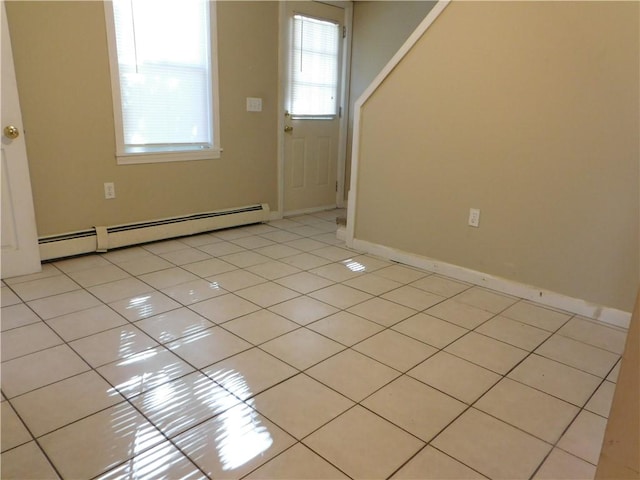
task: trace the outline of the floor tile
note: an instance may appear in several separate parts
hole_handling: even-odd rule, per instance
[[[341,311],[307,325],[308,328],[347,346],[351,346],[381,331],[383,327],[358,316],[344,311]]]
[[[383,298],[419,311],[426,309],[445,300],[445,297],[439,296],[407,285],[382,295]]]
[[[190,308],[204,317],[218,324],[257,311],[260,307],[234,294],[228,294],[191,305]]]
[[[138,295],[148,293],[153,291],[152,287],[141,281],[136,278],[129,278],[92,287],[87,290],[89,291],[103,302],[108,303]]]
[[[1,294],[1,305],[3,308],[8,306],[20,304],[22,302],[20,298],[8,287],[3,286],[0,290]]]
[[[174,267],[163,270],[142,275],[138,277],[141,280],[157,289],[162,289],[182,284],[190,281],[197,280],[198,276],[179,267]]]
[[[502,375],[508,372],[528,355],[527,351],[512,346],[474,332],[471,332],[457,340],[444,350],[449,353],[453,354]]]
[[[127,320],[110,308],[104,305],[99,306],[57,317],[47,321],[47,324],[61,336],[64,340],[68,342],[87,336],[127,324]]]
[[[315,240],[307,238],[298,239],[286,242],[284,245],[292,247],[298,250],[306,252],[310,252],[326,246],[326,244],[322,242]]]
[[[2,285],[12,285],[16,284],[50,277],[59,275],[62,272],[54,264],[50,263],[41,264],[41,270],[35,273],[2,279]],[[108,261],[104,263],[108,265]]]
[[[549,309],[524,301],[520,301],[502,312],[503,316],[552,332],[556,331],[570,319],[570,315]]]
[[[177,355],[189,363],[197,368],[202,368],[224,359],[251,347],[249,343],[219,327],[213,327],[169,343],[165,345]]]
[[[313,253],[303,253],[291,256],[281,259],[281,261],[298,268],[302,270],[309,270],[324,265],[331,263],[331,261],[325,258],[320,257],[312,254]]]
[[[29,427],[34,436],[39,437],[43,435],[77,420],[124,401],[123,397],[116,392],[109,384],[93,371],[88,371],[14,398],[12,402],[16,409]]]
[[[475,286],[455,296],[456,301],[488,311],[496,314],[501,312],[518,301],[517,298],[502,294],[479,287]]]
[[[249,267],[245,270],[270,280],[274,280],[300,272],[300,269],[279,261],[274,260]]]
[[[241,404],[176,437],[175,441],[178,447],[185,453],[211,478],[241,478],[295,443],[294,439],[246,404]]]
[[[301,328],[270,341],[262,345],[261,348],[271,354],[298,369],[303,370],[315,364],[344,349],[345,347],[331,340],[305,328]]]
[[[301,253],[301,250],[288,245],[278,244],[272,244],[274,245],[266,246],[261,248],[255,249],[256,253],[275,259],[280,259]]]
[[[464,411],[468,406],[410,377],[402,376],[379,390],[362,402],[362,405],[426,442],[428,442]]]
[[[328,246],[313,251],[313,254],[320,257],[325,258],[331,261],[342,261],[353,257],[355,254],[353,251],[335,246]]]
[[[131,406],[126,403],[121,403],[42,437],[39,442],[47,455],[64,478],[91,478],[164,441],[160,433]],[[80,457],[78,451],[84,452]],[[100,436],[93,433],[100,432]]]
[[[411,286],[434,294],[449,298],[471,288],[471,285],[436,275],[431,275],[411,283]]]
[[[256,480],[260,479],[267,480],[286,480],[290,479],[309,480],[319,480],[348,478],[347,476],[302,444],[298,443],[265,464],[247,476],[246,479]]]
[[[37,299],[77,290],[81,287],[78,284],[63,274],[50,277],[16,284],[12,286],[13,291],[25,302]]]
[[[545,461],[533,477],[534,480],[574,480],[578,479],[585,480],[592,480],[595,476],[596,470],[595,466],[581,459],[563,451],[555,447]]]
[[[206,279],[213,283],[215,283],[220,287],[225,290],[232,292],[266,282],[267,280],[264,278],[244,270],[237,269],[232,271],[211,276]],[[283,282],[276,282],[281,284]]]
[[[598,463],[600,453],[604,436],[607,420],[604,418],[584,410],[583,409],[560,440],[557,445],[561,449],[578,457],[594,465]]]
[[[185,265],[182,268],[202,278],[224,273],[236,270],[236,266],[217,258],[213,258]]]
[[[271,261],[271,258],[254,252],[248,251],[222,256],[221,259],[228,263],[240,268],[244,268],[264,263]]]
[[[260,344],[300,327],[297,323],[291,321],[281,316],[266,310],[259,310],[259,311],[234,319],[224,324],[224,329],[228,330],[247,341],[255,345]]]
[[[97,477],[96,480],[110,480],[123,479],[146,478],[146,475],[152,475],[157,478],[170,479],[193,480],[203,480],[207,477],[184,455],[175,447],[169,443],[163,443],[138,455],[117,467]]]
[[[341,284],[336,284],[308,294],[312,297],[341,309],[345,309],[365,301],[371,298],[371,295]]]
[[[449,456],[430,446],[427,446],[422,450],[395,474],[390,478],[401,480],[449,480],[472,479],[484,479],[484,476]]]
[[[573,420],[580,410],[576,407],[556,398],[515,381],[505,378],[496,385],[475,403],[474,407],[507,423],[523,430],[553,445],[560,437],[566,428]]]
[[[224,290],[215,282],[199,279],[171,287],[166,288],[161,291],[168,296],[184,305],[188,305],[212,298],[228,293],[228,292]]]
[[[302,439],[352,406],[353,402],[306,375],[301,373],[254,397],[252,405],[256,410],[298,439]]]
[[[160,254],[160,257],[173,264],[178,265],[184,265],[206,260],[212,257],[208,254],[195,248],[187,248],[162,254]]]
[[[356,256],[351,259],[346,261],[348,266],[351,268],[355,268],[359,271],[363,271],[366,273],[371,273],[389,266],[394,264],[391,262],[375,256],[365,254]],[[361,268],[364,267],[364,270]]]
[[[181,238],[180,242],[193,247],[200,247],[211,244],[216,243],[224,241],[215,237],[209,233],[203,233]]]
[[[110,307],[130,321],[135,321],[170,311],[181,307],[182,305],[160,292],[150,292],[133,297],[109,303]]]
[[[132,275],[140,275],[173,267],[174,264],[155,255],[147,255],[149,256],[144,256],[127,261],[118,263],[118,266]]]
[[[600,386],[585,406],[585,409],[591,412],[599,415],[605,418],[608,418],[612,403],[615,390],[615,384],[609,381],[605,381]]]
[[[221,230],[218,230],[212,233],[216,237],[224,240],[229,241],[253,235],[251,232],[241,227],[239,228],[229,228]]]
[[[69,345],[89,363],[94,368],[151,348],[157,346],[156,342],[139,329],[131,325],[125,325],[119,327],[89,336],[69,343]]]
[[[602,377],[606,377],[618,360],[619,355],[559,335],[555,335],[551,337],[535,351],[537,354],[598,376]]]
[[[87,309],[101,304],[95,297],[82,290],[71,292],[44,298],[28,302],[29,307],[35,311],[42,319],[47,320],[62,315]]]
[[[304,439],[304,443],[324,458],[353,478],[385,478],[390,475],[423,447],[424,443],[385,420],[359,406],[356,406]]]
[[[0,405],[0,427],[1,425],[0,438],[1,450],[2,452],[26,443],[32,440],[32,436],[27,429],[12,407],[8,402],[2,402]]]
[[[139,394],[164,383],[193,371],[192,367],[163,347],[157,347],[130,356],[126,358],[103,366],[96,370],[123,395],[128,398]]]
[[[203,330],[214,326],[214,324],[191,310],[183,307],[158,315],[146,318],[135,323],[137,327],[144,331],[158,342],[163,344]]]
[[[342,394],[354,401],[359,402],[375,391],[399,376],[399,372],[357,352],[348,349],[333,356],[309,369],[306,373],[312,377]]]
[[[401,283],[371,274],[365,274],[344,282],[345,285],[361,290],[372,295],[380,295],[402,286]]]
[[[428,309],[425,313],[465,328],[470,329],[474,329],[491,318],[493,314],[479,308],[471,306],[452,300],[447,300]]]
[[[7,398],[11,398],[38,388],[89,370],[89,365],[65,344],[54,347],[2,363],[2,391]]]
[[[621,360],[619,360],[613,368],[609,374],[606,379],[611,382],[616,383],[619,375],[621,364]]]
[[[558,330],[558,334],[568,337],[581,342],[619,354],[623,352],[627,335],[626,331],[606,326],[602,324],[579,317],[574,317]]]
[[[206,376],[197,371],[188,375],[149,390],[133,399],[133,405],[139,410],[151,421],[153,425],[170,438],[175,436],[202,422],[207,420],[239,404],[240,400]]]
[[[257,348],[253,348],[209,366],[204,372],[211,378],[240,399],[245,400],[277,384],[298,373],[297,370],[272,356]]]
[[[276,305],[268,309],[301,325],[305,325],[338,312],[338,309],[330,305],[306,296],[302,296]]]
[[[375,297],[352,307],[347,310],[350,312],[366,319],[387,327],[391,326],[417,313],[414,309],[377,297]]]
[[[438,348],[444,348],[448,345],[468,332],[468,330],[448,322],[439,319],[423,313],[419,313],[401,322],[394,325],[392,329]]]
[[[336,263],[332,263],[315,268],[308,272],[334,282],[341,282],[357,278],[364,275],[364,273],[355,269],[351,269],[343,262]]]
[[[307,294],[313,291],[322,289],[333,284],[333,281],[331,281],[308,272],[302,272],[276,280],[277,283],[291,289],[303,294]]]
[[[256,249],[273,245],[276,243],[262,237],[255,235],[251,236],[244,237],[236,239],[230,241],[246,249]]]
[[[552,449],[550,445],[479,411],[472,408],[467,411],[433,441],[433,446],[453,457],[486,476],[493,478],[513,479],[518,478],[529,478],[546,455]]]
[[[437,350],[430,346],[399,333],[389,330],[385,330],[367,339],[362,342],[355,345],[352,348],[397,370],[404,372],[415,366],[434,354]]]
[[[180,250],[187,248],[184,243],[180,240],[167,240],[163,241],[159,241],[143,245],[142,248],[151,252],[157,255]]]
[[[20,303],[12,306],[2,307],[0,325],[3,332],[11,329],[20,327],[40,322],[40,318],[28,307],[24,304]]]
[[[2,333],[1,342],[1,356],[2,362],[9,360],[41,350],[58,345],[63,343],[59,336],[47,325],[43,321],[29,325],[13,329]]]
[[[392,265],[375,271],[374,274],[400,283],[407,284],[429,275],[429,273],[412,268],[399,265]]]
[[[511,372],[508,376],[513,379],[573,404],[580,407],[584,405],[601,382],[600,378],[546,358],[533,354],[526,359]]]
[[[68,274],[74,281],[83,287],[86,288],[123,279],[129,278],[131,275],[115,265],[110,264],[100,267],[96,267],[75,272],[69,273]]]
[[[482,334],[528,351],[532,351],[546,340],[552,333],[502,316],[496,316],[475,329],[475,331]]]
[[[233,243],[225,241],[220,241],[220,238],[217,243],[207,244],[198,248],[206,253],[215,257],[220,257],[226,255],[242,252],[246,250],[242,247]]]
[[[273,282],[269,282],[237,291],[234,294],[243,298],[264,308],[286,301],[299,296],[299,293],[281,286]]]
[[[407,374],[452,396],[470,405],[502,378],[498,374],[443,351],[441,351],[406,373]]]
[[[2,475],[3,479],[7,479],[24,480],[29,478],[38,479],[58,479],[59,477],[36,443],[32,441],[28,443],[2,454]]]
[[[84,255],[78,257],[60,260],[53,263],[56,268],[68,274],[84,270],[103,267],[106,266],[111,265],[111,262],[98,255]],[[46,265],[52,265],[50,264],[43,265],[43,270]]]
[[[102,258],[114,263],[118,264],[142,257],[152,256],[152,253],[146,250],[141,247],[135,246],[136,247],[121,248],[107,252],[101,255]]]

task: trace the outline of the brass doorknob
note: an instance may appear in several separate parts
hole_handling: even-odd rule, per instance
[[[285,132],[289,132],[293,131],[293,127],[291,126],[285,126],[284,129]]]
[[[14,139],[18,138],[20,133],[18,128],[12,125],[11,125],[4,127],[4,135],[10,139]]]

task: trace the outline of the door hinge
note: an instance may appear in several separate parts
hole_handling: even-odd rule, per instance
[[[342,108],[340,105],[338,114],[339,118],[342,118]]]
[[[342,29],[342,38],[346,38],[346,26],[343,26]]]
[[[338,181],[336,181],[335,186],[335,191],[338,192]]]

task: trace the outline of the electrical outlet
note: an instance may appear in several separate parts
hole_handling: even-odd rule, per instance
[[[105,199],[114,199],[116,198],[115,189],[114,183],[110,182],[106,182],[105,184],[104,182],[104,193]]]
[[[469,214],[468,225],[471,226],[475,227],[479,227],[480,215],[480,210],[475,208],[470,208]]]

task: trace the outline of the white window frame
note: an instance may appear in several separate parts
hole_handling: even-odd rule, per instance
[[[210,27],[209,33],[211,45],[209,57],[211,85],[211,103],[212,135],[213,141],[211,147],[197,150],[186,150],[178,148],[172,151],[157,152],[152,151],[132,153],[126,151],[125,146],[119,70],[117,53],[116,36],[113,5],[111,0],[105,0],[104,5],[110,65],[113,107],[116,145],[116,157],[118,165],[156,163],[217,159],[221,157],[222,149],[220,145],[219,85],[217,43],[217,12],[215,0],[208,0],[209,7]]]

